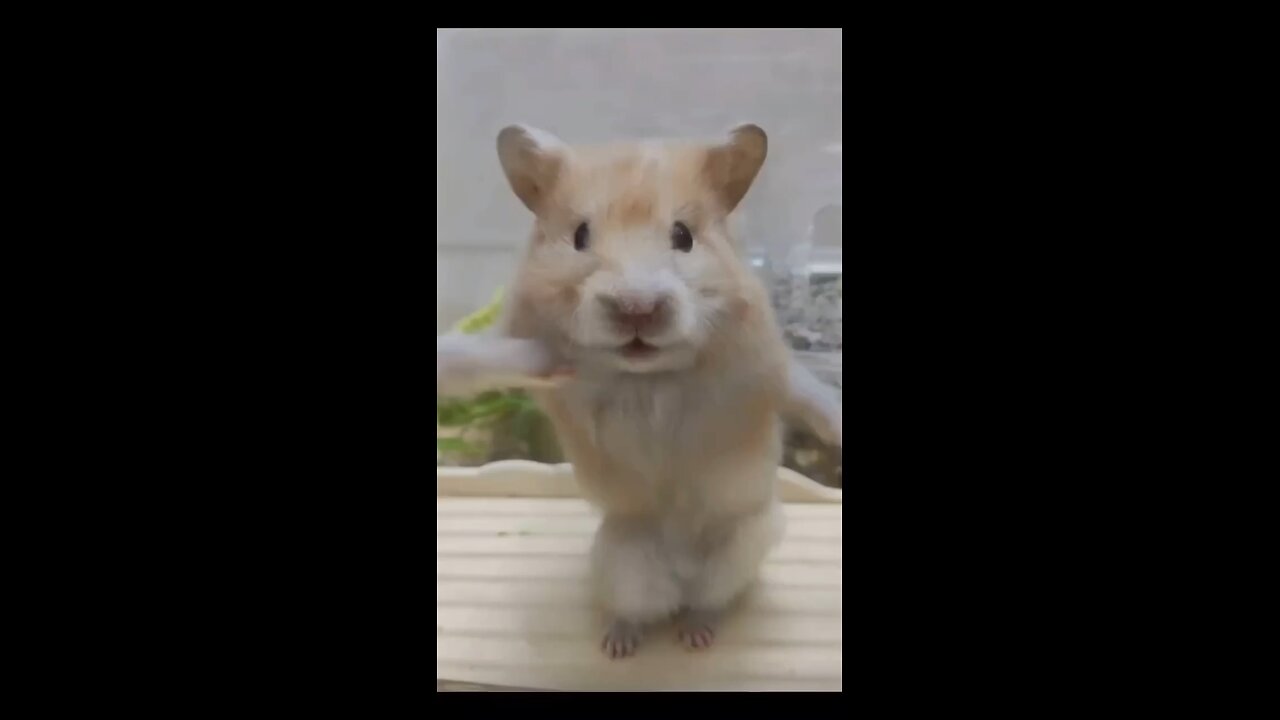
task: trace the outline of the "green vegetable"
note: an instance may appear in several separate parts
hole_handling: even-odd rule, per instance
[[[455,324],[454,329],[467,334],[475,334],[493,325],[501,315],[503,288],[499,287],[490,303],[460,320]]]

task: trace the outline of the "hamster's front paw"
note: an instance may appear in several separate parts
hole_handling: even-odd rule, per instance
[[[799,406],[800,415],[804,422],[821,441],[836,447],[842,447],[842,405],[839,400],[825,391],[813,393],[803,398],[804,403]]]
[[[830,406],[821,408],[814,413],[814,429],[821,440],[833,446],[842,447],[842,407],[839,403],[835,403]]]
[[[522,376],[530,378],[549,378],[560,368],[557,359],[545,345],[537,341],[521,339],[501,338],[492,341],[486,349],[489,354],[487,361],[495,372]]]
[[[571,371],[548,347],[539,341],[513,338],[481,336],[451,335],[437,338],[437,392],[471,392],[494,387],[551,387],[566,379]]]
[[[642,631],[639,625],[621,620],[615,620],[606,633],[602,641],[602,649],[606,655],[613,659],[623,658],[634,654],[639,645],[642,635]]]
[[[800,417],[820,439],[831,445],[842,447],[842,404],[839,391],[818,379],[813,373],[798,361],[792,359],[789,371],[789,390],[788,403],[790,410]]]

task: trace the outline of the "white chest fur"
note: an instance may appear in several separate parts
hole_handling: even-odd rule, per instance
[[[584,376],[556,391],[561,405],[581,430],[576,439],[597,462],[579,464],[578,474],[585,490],[609,509],[704,517],[756,505],[769,497],[780,451],[775,418],[770,414],[761,430],[759,383],[727,381],[724,377],[709,385],[705,379],[675,374]]]

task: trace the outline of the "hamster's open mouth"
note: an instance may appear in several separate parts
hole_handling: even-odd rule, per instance
[[[646,343],[637,337],[625,345],[619,348],[619,352],[625,357],[630,358],[641,358],[650,356],[658,352],[660,348]]]

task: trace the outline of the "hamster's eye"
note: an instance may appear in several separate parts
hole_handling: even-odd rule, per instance
[[[693,242],[692,234],[686,225],[681,222],[675,222],[671,232],[671,237],[674,249],[682,251],[687,253],[691,251]]]
[[[587,223],[583,222],[577,228],[574,234],[574,245],[575,249],[580,251],[585,249],[588,245],[589,237],[589,231]]]

